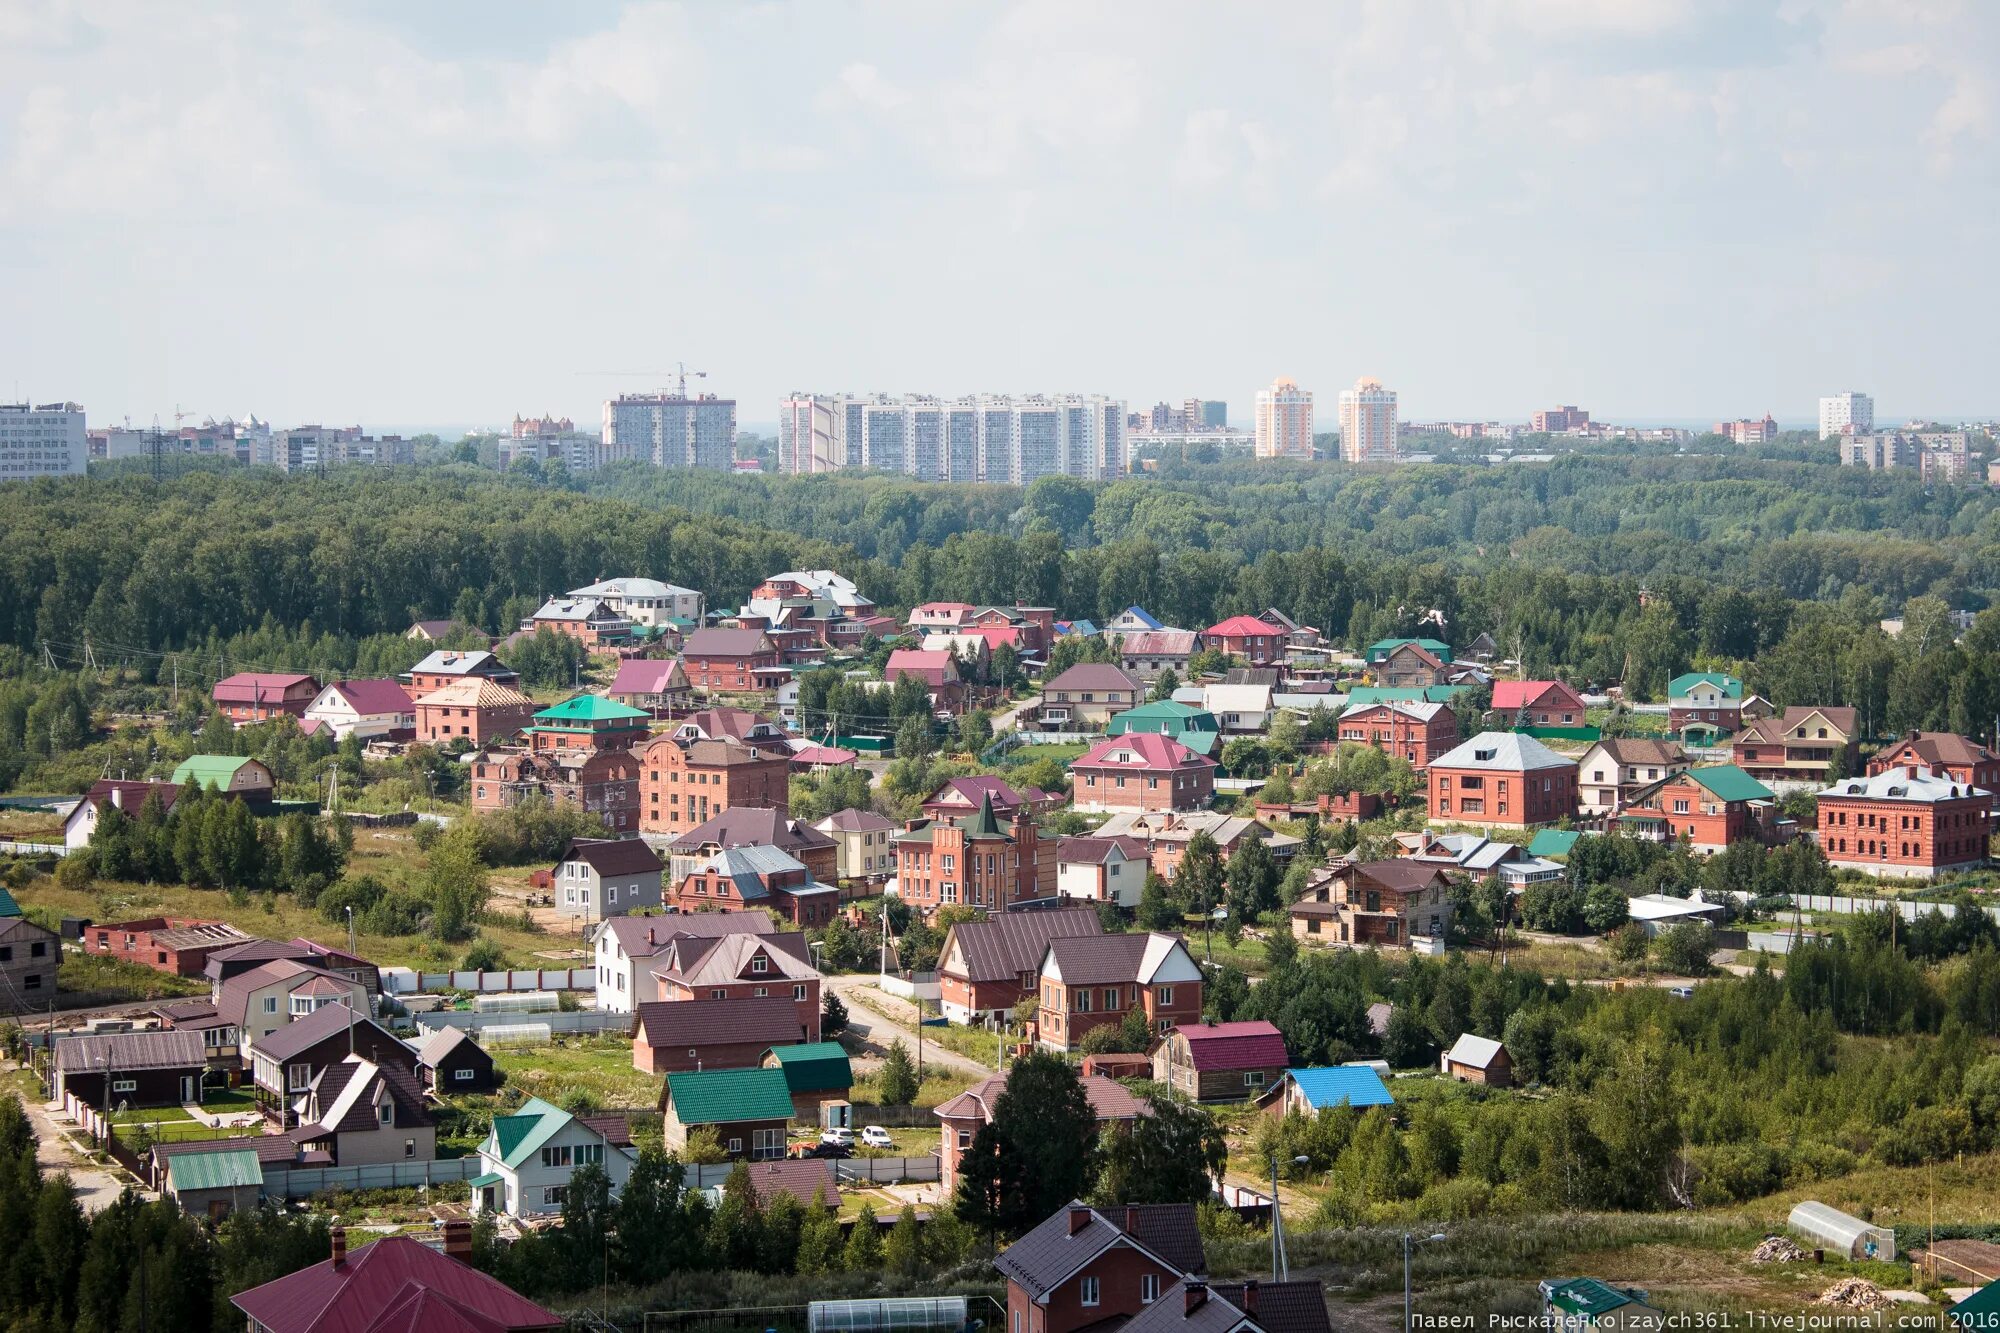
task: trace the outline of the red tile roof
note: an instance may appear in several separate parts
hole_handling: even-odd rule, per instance
[[[1289,1061],[1282,1036],[1277,1028],[1266,1020],[1181,1025],[1176,1029],[1188,1043],[1191,1063],[1199,1072],[1283,1068]]]
[[[1195,753],[1171,738],[1160,734],[1135,732],[1100,740],[1072,763],[1072,768],[1105,767],[1120,769],[1169,771],[1218,767],[1213,759]],[[1130,753],[1133,759],[1119,760],[1113,756]]]
[[[269,1333],[379,1333],[388,1329],[437,1327],[394,1317],[420,1293],[437,1298],[431,1309],[451,1309],[463,1319],[460,1326],[485,1332],[559,1329],[564,1320],[471,1266],[407,1237],[391,1236],[353,1250],[338,1268],[330,1259],[236,1295],[231,1303]]]

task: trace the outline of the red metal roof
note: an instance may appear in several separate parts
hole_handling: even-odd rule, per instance
[[[250,703],[281,698],[286,690],[302,683],[317,684],[311,675],[292,673],[237,673],[217,682],[211,696],[218,702],[233,702]]]
[[[1205,632],[1208,636],[1235,637],[1260,636],[1264,637],[1283,636],[1285,631],[1269,623],[1248,615],[1238,615],[1210,627]]]
[[[1553,691],[1560,691],[1567,695],[1575,707],[1582,708],[1582,702],[1575,692],[1561,682],[1544,680],[1528,681],[1516,681],[1500,680],[1493,683],[1492,707],[1496,711],[1506,712],[1534,706],[1545,695]]]
[[[387,679],[339,680],[330,687],[341,695],[359,715],[395,714],[413,712],[413,702],[403,686],[394,680]]]
[[[1282,1036],[1277,1028],[1266,1020],[1181,1025],[1175,1030],[1188,1041],[1191,1064],[1199,1071],[1217,1071],[1284,1068],[1289,1062]]]
[[[563,1319],[468,1265],[407,1237],[391,1236],[353,1250],[338,1268],[330,1259],[234,1296],[231,1303],[270,1333],[366,1333],[415,1325],[384,1319],[411,1300],[411,1286],[442,1298],[471,1317],[470,1327],[512,1333],[561,1327]]]
[[[1085,754],[1073,761],[1072,768],[1105,767],[1132,770],[1156,770],[1170,772],[1179,769],[1216,767],[1215,761],[1191,751],[1169,737],[1155,733],[1133,732],[1099,741]],[[1113,755],[1128,752],[1135,756],[1135,761],[1119,762],[1112,760]]]

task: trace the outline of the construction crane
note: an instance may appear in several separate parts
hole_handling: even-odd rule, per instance
[[[605,371],[597,370],[576,372],[581,375],[598,376],[610,376],[625,379],[637,379],[657,377],[672,377],[677,385],[676,396],[682,399],[687,399],[687,381],[690,376],[700,379],[706,379],[709,373],[704,370],[689,370],[684,363],[677,361],[672,369],[632,371]],[[663,388],[661,392],[663,397],[667,391]]]

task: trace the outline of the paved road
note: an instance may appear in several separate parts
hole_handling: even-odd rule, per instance
[[[868,974],[842,974],[829,977],[827,982],[841,998],[849,1013],[849,1028],[872,1052],[885,1053],[892,1042],[900,1038],[916,1056],[915,1007],[898,997],[888,995],[874,986],[875,977]],[[993,1072],[992,1068],[942,1046],[926,1041],[923,1050],[924,1065],[974,1077],[982,1077]],[[857,991],[866,991],[866,1001],[855,995]]]

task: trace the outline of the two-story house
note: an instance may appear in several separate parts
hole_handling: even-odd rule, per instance
[[[1626,807],[1639,791],[1689,767],[1688,758],[1678,742],[1666,739],[1628,737],[1603,739],[1590,746],[1578,764],[1579,811],[1588,814],[1610,814]]]
[[[605,1012],[632,1013],[637,1003],[658,998],[650,974],[652,963],[675,939],[684,935],[710,936],[737,933],[771,935],[777,930],[769,915],[761,911],[719,912],[667,916],[616,917],[603,920],[590,935],[596,978],[596,1008]]]
[[[1491,827],[1525,828],[1573,817],[1577,809],[1577,764],[1527,734],[1486,731],[1433,760],[1427,772],[1430,800],[1429,816],[1433,821]]]
[[[804,865],[813,878],[830,882],[840,877],[839,848],[834,838],[814,825],[791,817],[784,808],[741,805],[729,807],[701,824],[674,837],[668,844],[668,883],[678,883],[719,851],[739,847],[774,847]],[[887,848],[886,836],[878,847]]]
[[[1178,935],[1149,932],[1108,935],[1059,936],[1049,941],[1039,970],[1038,1044],[1062,1052],[1075,1051],[1089,1032],[1100,1026],[1121,1024],[1134,1008],[1144,1013],[1148,1030],[1161,1035],[1176,1024],[1197,1021],[1202,1011],[1202,974]]]
[[[250,1065],[254,1095],[260,1110],[284,1129],[300,1124],[296,1105],[310,1090],[321,1072],[351,1055],[359,1055],[373,1063],[413,1072],[417,1058],[414,1049],[362,1011],[340,1004],[325,1005],[262,1037],[253,1050]]]
[[[1204,808],[1213,800],[1217,761],[1193,751],[1166,736],[1152,733],[1136,733],[1101,740],[1071,763],[1073,801],[1078,810],[1088,812],[1139,812],[1190,811]]]
[[[595,921],[662,905],[662,861],[650,845],[642,839],[573,839],[552,872],[552,891],[558,913],[584,921]]]
[[[1418,772],[1425,771],[1432,759],[1459,744],[1460,734],[1455,712],[1443,702],[1387,700],[1343,712],[1337,723],[1339,742],[1369,745],[1393,757],[1403,758]]]
[[[1857,710],[1851,707],[1792,706],[1781,714],[1749,721],[1734,738],[1731,757],[1736,766],[1758,781],[1818,786],[1853,771],[1860,727]]]
[[[1984,744],[1953,733],[1913,731],[1875,752],[1868,761],[1867,772],[1870,776],[1915,765],[1924,772],[1948,777],[1962,784],[2000,793],[2000,757]]]
[[[1497,728],[1523,726],[1558,728],[1582,727],[1587,724],[1586,705],[1576,690],[1564,682],[1551,680],[1518,681],[1502,680],[1493,683],[1491,718]]]
[[[1112,1324],[1137,1316],[1156,1304],[1178,1300],[1186,1277],[1207,1271],[1199,1231],[1191,1204],[1137,1205],[1099,1209],[1077,1201],[1029,1231],[998,1255],[994,1264],[1007,1283],[1008,1333],[1073,1333],[1087,1327]]]
[[[303,1152],[325,1151],[337,1167],[412,1161],[431,1161],[436,1157],[435,1124],[421,1086],[408,1066],[392,1060],[375,1062],[355,1053],[322,1068],[294,1107],[299,1127],[291,1132]]]
[[[215,1001],[218,1014],[239,1029],[245,1054],[254,1060],[257,1043],[295,1020],[309,1016],[325,1005],[343,1005],[358,1015],[371,1012],[368,994],[361,982],[304,963],[283,959],[256,966],[219,984]]]
[[[516,1112],[495,1115],[489,1132],[478,1151],[483,1172],[469,1183],[474,1212],[502,1213],[521,1220],[560,1214],[574,1170],[585,1165],[600,1166],[609,1178],[614,1200],[629,1178],[635,1157],[629,1145],[629,1133],[620,1137],[601,1119],[584,1120],[537,1097],[529,1097]]]
[[[1162,674],[1171,671],[1179,678],[1186,679],[1190,657],[1202,647],[1202,636],[1196,631],[1169,628],[1131,633],[1119,639],[1119,663],[1125,671],[1149,684]]]
[[[517,691],[520,684],[520,674],[506,666],[490,651],[441,649],[429,653],[412,667],[404,679],[412,698],[418,698],[459,681],[473,679],[489,680]]]
[[[947,1196],[956,1189],[961,1163],[979,1129],[991,1121],[995,1103],[1006,1090],[1012,1069],[1005,1073],[991,1074],[938,1106],[934,1113],[941,1123],[939,1160],[942,1187]],[[1103,1074],[1084,1072],[1079,1081],[1100,1128],[1108,1126],[1128,1126],[1147,1110],[1145,1104],[1127,1085]]]
[[[1768,787],[1735,765],[1692,767],[1640,790],[1617,818],[1621,832],[1665,840],[1684,839],[1695,852],[1712,855],[1743,839],[1769,843],[1777,837],[1775,795]]]
[[[1007,1021],[1016,1004],[1037,994],[1039,971],[1049,941],[1059,935],[1102,935],[1102,926],[1095,910],[1081,907],[1020,912],[1000,912],[979,920],[956,923],[949,928],[939,956],[940,1010],[949,1021],[967,1024]]]
[[[811,964],[805,935],[801,931],[766,935],[734,934],[711,937],[677,935],[652,962],[638,999],[672,1001],[788,997],[798,1019],[799,1041],[813,1042],[821,1039],[821,975]]]
[[[484,676],[467,676],[418,696],[413,703],[416,739],[425,744],[443,746],[463,743],[477,749],[517,734],[530,724],[538,708],[534,701],[509,684]]]
[[[851,808],[835,812],[812,826],[836,843],[836,869],[838,878],[860,884],[875,883],[894,875],[893,836],[899,827],[894,821],[872,811]]]
[[[1137,706],[1145,697],[1145,687],[1137,677],[1112,663],[1089,662],[1073,665],[1043,684],[1038,717],[1045,728],[1065,731],[1102,730],[1115,715]]]
[[[898,894],[907,905],[928,915],[943,905],[962,904],[1001,912],[1021,902],[1054,896],[1056,881],[1055,842],[1041,837],[1039,827],[1022,811],[1005,823],[997,816],[989,795],[975,814],[955,819],[915,819],[893,840],[897,859]]]
[[[1859,778],[1845,778],[1816,794],[1820,846],[1832,866],[1852,868],[1879,878],[1927,878],[1950,871],[1977,869],[1987,864],[1994,824],[1992,792],[1963,783],[1954,776],[1912,765]]]
[[[1745,722],[1767,715],[1770,710],[1763,700],[1753,695],[1746,697],[1742,680],[1721,672],[1691,672],[1674,678],[1668,685],[1670,729],[1677,735],[1729,735],[1740,729]]]
[[[684,1071],[757,1067],[773,1047],[800,1044],[800,1026],[795,1008],[786,997],[771,996],[760,999],[690,1000],[643,1003],[637,1007],[633,1030],[633,1065],[643,1073],[662,1074]]]
[[[212,698],[224,717],[238,728],[280,716],[301,718],[320,692],[320,684],[313,676],[296,673],[241,672],[224,678],[213,686]]]
[[[1125,909],[1137,909],[1150,865],[1149,847],[1142,837],[1065,837],[1057,844],[1057,891],[1060,896],[1090,902],[1108,902]]]
[[[669,1074],[662,1094],[663,1140],[668,1151],[685,1154],[691,1134],[703,1128],[711,1129],[728,1158],[758,1161],[784,1158],[793,1107],[792,1093],[782,1068],[752,1068],[691,1071]]]
[[[325,686],[304,710],[303,722],[325,727],[336,741],[357,734],[365,740],[379,738],[406,739],[414,735],[416,720],[413,700],[403,686],[393,679],[341,680]]]
[[[1200,1022],[1177,1026],[1156,1041],[1151,1052],[1153,1078],[1189,1100],[1205,1102],[1239,1101],[1257,1097],[1286,1074],[1290,1062],[1281,1032],[1267,1020],[1250,1020],[1222,1023]]]
[[[790,760],[786,754],[765,749],[733,737],[690,739],[664,735],[648,743],[641,752],[640,791],[642,810],[639,827],[646,833],[679,837],[732,808],[746,806],[786,811],[789,799]]]
[[[687,635],[680,659],[687,681],[694,687],[711,693],[725,691],[741,693],[763,688],[781,664],[781,653],[769,634],[758,628],[727,628],[704,627]]]
[[[775,846],[743,846],[720,850],[699,864],[672,889],[672,906],[682,914],[714,910],[737,911],[749,908],[770,909],[797,926],[823,928],[833,917],[839,905],[839,887],[816,879],[804,864]]]
[[[1439,653],[1429,640],[1402,639],[1381,650],[1380,656],[1369,658],[1370,671],[1377,686],[1400,689],[1437,687],[1450,683],[1451,675],[1449,648]]]
[[[1407,858],[1385,860],[1339,864],[1317,877],[1289,910],[1293,933],[1302,941],[1366,947],[1404,948],[1425,940],[1444,943],[1452,921],[1451,878],[1442,866]]]

